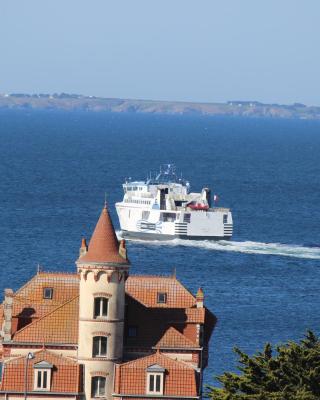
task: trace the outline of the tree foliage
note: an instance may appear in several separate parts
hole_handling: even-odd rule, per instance
[[[218,377],[218,381],[223,385],[221,387],[207,386],[206,398],[218,400],[320,400],[320,341],[316,335],[312,332],[308,331],[303,340],[298,343],[290,341],[283,345],[277,346],[274,355],[272,347],[269,343],[265,345],[264,350],[251,357],[246,354],[237,348],[233,349],[239,355],[239,364],[238,368],[241,372],[240,374],[227,372]]]

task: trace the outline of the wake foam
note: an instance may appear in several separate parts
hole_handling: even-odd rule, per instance
[[[207,250],[236,252],[250,254],[257,254],[283,256],[306,259],[313,259],[320,260],[320,247],[307,247],[296,245],[290,245],[278,243],[267,243],[248,241],[239,242],[235,241],[210,241],[206,240],[202,241],[198,241],[179,239],[164,241],[149,241],[129,238],[128,240],[154,246],[178,246],[199,248]],[[117,235],[121,238],[121,231],[117,231]]]

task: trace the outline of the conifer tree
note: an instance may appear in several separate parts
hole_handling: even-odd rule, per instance
[[[320,340],[313,332],[308,331],[303,339],[298,343],[290,341],[283,345],[277,346],[274,355],[272,347],[269,343],[265,345],[264,350],[251,357],[237,348],[233,349],[239,356],[239,364],[238,369],[242,372],[239,374],[230,372],[226,372],[217,378],[222,385],[221,387],[208,386],[205,397],[216,400],[320,400]]]

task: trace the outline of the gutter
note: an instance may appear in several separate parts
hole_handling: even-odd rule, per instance
[[[78,396],[84,393],[82,393],[76,392],[78,393],[68,392],[59,392],[41,391],[33,391],[31,392],[27,392],[27,395],[46,395],[44,396],[51,395],[55,395],[74,396]],[[0,394],[5,394],[6,396],[9,394],[24,394],[24,392],[20,391],[2,391],[1,389]]]
[[[130,398],[143,398],[147,399],[150,398],[154,398],[156,397],[160,399],[179,399],[181,400],[186,399],[190,400],[189,399],[199,400],[201,398],[198,396],[187,396],[181,397],[183,396],[157,395],[156,396],[153,394],[148,395],[128,394],[119,394],[113,393],[112,396],[115,397],[120,397],[121,399]]]

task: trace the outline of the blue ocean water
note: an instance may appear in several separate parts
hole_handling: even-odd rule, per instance
[[[205,382],[211,382],[214,375],[236,367],[236,360],[232,352],[233,345],[251,353],[257,351],[268,341],[275,343],[301,338],[308,328],[320,333],[320,299],[319,295],[320,263],[320,155],[320,123],[315,121],[211,118],[207,117],[65,112],[45,112],[0,110],[0,233],[1,241],[0,264],[0,293],[6,287],[18,288],[36,272],[38,262],[44,269],[74,271],[81,236],[90,237],[101,210],[106,192],[115,224],[119,228],[113,204],[122,198],[122,183],[125,177],[145,178],[150,170],[156,172],[160,164],[173,161],[196,190],[209,185],[220,198],[220,205],[232,207],[234,221],[234,236],[232,241],[225,243],[175,241],[171,243],[128,242],[132,273],[170,274],[175,267],[178,278],[194,292],[202,285],[205,293],[205,303],[217,316],[218,322],[211,341],[210,363],[205,375]]]

